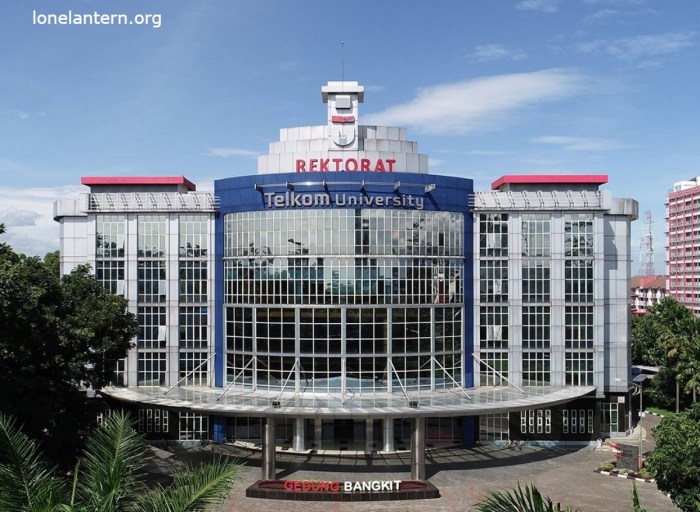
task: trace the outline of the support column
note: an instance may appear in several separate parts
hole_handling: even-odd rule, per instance
[[[226,417],[218,416],[210,416],[209,418],[210,424],[212,428],[212,439],[215,443],[220,444],[225,442],[226,438]]]
[[[374,443],[373,426],[374,420],[370,418],[365,420],[365,443],[366,441],[365,451],[370,453],[375,450]]]
[[[322,441],[323,437],[322,418],[314,418],[314,439],[315,449],[318,451],[322,449],[323,447]]]
[[[413,422],[413,426],[411,438],[411,478],[414,480],[425,480],[425,421],[424,417],[416,417]]]
[[[273,417],[263,418],[263,436],[262,459],[261,463],[262,475],[262,480],[274,480],[276,476],[275,443],[275,435],[276,419]]]
[[[387,452],[391,452],[395,450],[394,443],[394,418],[383,418],[383,444],[382,451]]]
[[[294,429],[293,450],[297,452],[301,452],[305,451],[305,421],[303,417],[296,417],[294,424]]]

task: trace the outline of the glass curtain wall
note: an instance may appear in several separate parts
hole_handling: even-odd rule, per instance
[[[226,381],[263,389],[280,389],[290,377],[286,390],[343,393],[399,391],[402,384],[406,389],[430,389],[455,386],[451,379],[462,382],[463,312],[464,221],[462,213],[400,210],[323,210],[316,210],[232,213],[225,216],[225,252],[224,256]]]

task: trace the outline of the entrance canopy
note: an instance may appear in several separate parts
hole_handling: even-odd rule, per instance
[[[425,417],[473,416],[547,407],[571,401],[595,391],[593,386],[574,387],[525,387],[520,390],[512,387],[482,387],[465,390],[456,388],[417,393],[401,394],[321,394],[240,390],[205,387],[178,387],[169,389],[164,387],[106,387],[100,393],[118,400],[132,403],[166,408],[183,409],[204,414],[224,416],[348,418]]]

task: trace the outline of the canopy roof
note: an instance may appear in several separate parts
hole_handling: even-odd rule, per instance
[[[499,413],[552,406],[570,401],[596,391],[594,386],[568,387],[524,387],[521,391],[512,387],[482,387],[464,390],[457,388],[406,394],[369,393],[361,394],[332,394],[255,391],[248,389],[231,389],[225,392],[223,388],[201,387],[178,387],[170,389],[163,387],[142,387],[107,387],[100,392],[121,401],[168,408],[182,409],[205,414],[227,416],[286,417],[358,418],[464,416]]]

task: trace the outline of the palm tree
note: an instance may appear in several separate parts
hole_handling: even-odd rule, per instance
[[[533,485],[527,486],[523,489],[518,481],[517,488],[510,491],[491,490],[487,492],[487,497],[475,505],[474,512],[578,512],[570,507],[562,509],[560,504],[554,504],[550,498],[542,496],[538,489]]]
[[[0,510],[40,512],[133,512],[181,512],[203,510],[225,499],[233,482],[240,473],[241,464],[220,458],[200,466],[188,466],[182,473],[175,475],[173,483],[165,488],[161,486],[144,493],[138,493],[140,471],[147,457],[145,440],[134,429],[133,421],[124,413],[116,413],[90,435],[84,452],[77,462],[72,482],[65,481],[43,460],[36,444],[16,427],[15,420],[0,413]]]

